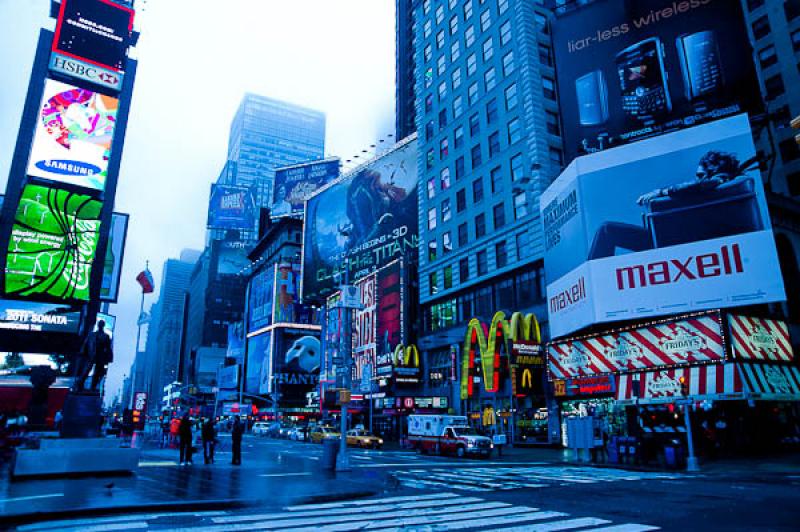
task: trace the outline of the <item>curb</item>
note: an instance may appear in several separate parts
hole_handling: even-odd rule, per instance
[[[19,525],[51,520],[78,517],[88,517],[111,516],[122,514],[140,514],[156,512],[211,510],[216,510],[242,508],[257,504],[258,501],[235,499],[218,499],[214,500],[195,500],[160,503],[144,503],[133,505],[125,505],[110,507],[94,507],[48,511],[40,511],[0,516],[0,527]]]

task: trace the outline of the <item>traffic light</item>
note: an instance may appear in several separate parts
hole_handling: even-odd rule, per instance
[[[685,376],[681,376],[678,380],[679,380],[681,391],[681,395],[685,396],[684,397],[689,395],[689,388],[688,383]]]
[[[800,130],[800,115],[798,115],[798,116],[792,119],[791,122],[791,126],[793,129]],[[800,144],[800,133],[796,135],[795,136],[795,140],[799,146]]]

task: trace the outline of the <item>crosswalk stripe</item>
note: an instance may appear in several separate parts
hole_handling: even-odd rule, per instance
[[[285,509],[290,512],[316,509],[333,508],[341,508],[351,506],[359,507],[363,506],[380,505],[391,502],[401,502],[422,500],[444,498],[453,498],[460,497],[460,494],[445,492],[443,493],[430,494],[411,496],[402,496],[379,499],[372,499],[358,500],[343,502],[326,503],[290,506]]]
[[[16,530],[23,531],[50,530],[55,529],[62,530],[66,527],[75,527],[83,525],[95,525],[105,523],[117,523],[154,520],[163,517],[186,516],[186,512],[171,512],[165,513],[142,514],[125,516],[104,517],[80,519],[62,520],[44,522],[18,526]],[[195,512],[188,514],[197,517],[210,517],[224,515],[228,512],[222,511],[207,511],[203,512]]]
[[[433,487],[441,489],[456,489],[468,491],[485,491],[488,489],[469,485],[462,485],[454,486],[452,482],[448,480],[446,481],[431,479],[430,478],[422,479],[414,477],[406,477],[405,475],[395,474],[395,476],[401,483],[410,487],[416,487],[420,485]]]
[[[626,524],[616,525],[605,527],[587,529],[585,532],[644,532],[656,530],[659,530],[659,527],[633,523]]]
[[[333,515],[348,515],[353,513],[353,508],[340,508],[332,509],[325,509],[313,510],[305,512],[292,512],[290,515],[285,512],[260,514],[255,514],[243,516],[229,516],[212,518],[213,523],[233,523],[249,521],[259,521],[287,516],[296,517],[305,517]],[[385,503],[381,505],[381,508],[387,511],[392,510],[399,510],[454,505],[464,505],[474,503],[483,502],[484,499],[473,497],[458,497],[456,498],[449,498],[442,500],[427,500],[404,503]]]
[[[598,518],[589,517],[585,518],[578,518],[531,525],[518,526],[511,528],[504,528],[502,532],[550,532],[562,530],[569,530],[579,528],[608,524],[610,521]]]
[[[462,515],[458,520],[443,523],[443,530],[455,530],[479,527],[483,528],[492,526],[491,530],[497,530],[497,526],[499,525],[549,519],[557,517],[562,517],[568,515],[560,512],[524,512],[493,516],[488,516],[478,521],[474,518],[464,519]],[[368,530],[381,531],[392,530],[392,528],[383,528],[384,523],[379,523],[375,527],[369,526],[364,528]],[[398,525],[394,524],[390,526],[404,526],[416,524],[427,524],[425,523],[414,523],[412,519]],[[517,509],[520,510],[525,510],[524,506]],[[531,530],[530,525],[526,530]]]
[[[94,526],[87,526],[63,528],[58,528],[59,532],[110,532],[114,531],[136,529],[140,530],[148,528],[148,523],[145,521],[139,521],[131,522],[103,524]]]
[[[427,477],[438,480],[443,480],[446,482],[451,482],[455,480],[457,484],[466,484],[481,487],[499,487],[503,484],[481,480],[469,480],[460,475],[436,472],[432,472]]]

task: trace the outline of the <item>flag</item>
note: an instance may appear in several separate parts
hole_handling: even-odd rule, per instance
[[[141,286],[144,294],[151,293],[154,291],[154,280],[152,275],[148,267],[143,271],[137,275],[136,279]]]

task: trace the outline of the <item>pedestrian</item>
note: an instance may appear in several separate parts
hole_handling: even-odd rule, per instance
[[[192,463],[192,423],[188,414],[184,414],[180,422],[179,429],[179,447],[180,465],[188,465]]]
[[[236,416],[231,430],[232,444],[232,465],[241,465],[241,447],[244,430],[244,427],[239,416]]]
[[[213,419],[208,418],[202,426],[201,432],[204,456],[204,464],[214,464],[214,455],[217,433]]]
[[[161,444],[161,448],[165,448],[169,447],[170,441],[170,424],[169,420],[164,416],[161,421],[161,429],[162,433]]]
[[[61,410],[59,410],[55,413],[54,420],[55,430],[60,432],[63,419],[63,415]]]

